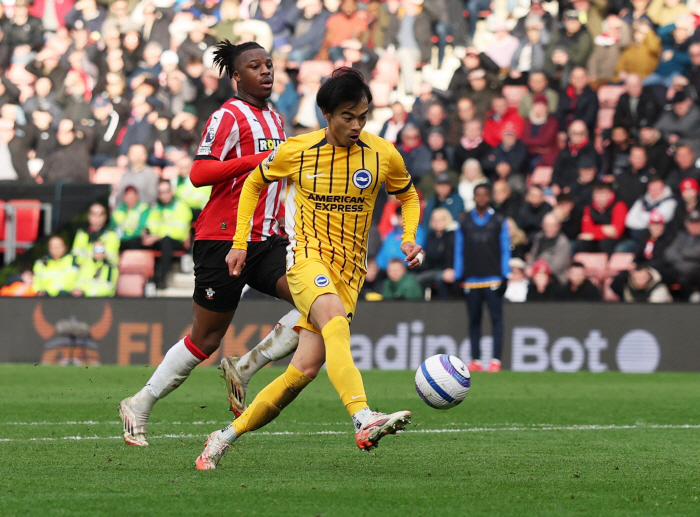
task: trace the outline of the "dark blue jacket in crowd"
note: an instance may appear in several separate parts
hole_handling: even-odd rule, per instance
[[[460,228],[455,232],[454,261],[455,279],[469,287],[477,287],[481,284],[500,281],[508,276],[510,272],[511,245],[508,224],[505,218],[489,208],[482,218],[475,208],[460,218]]]

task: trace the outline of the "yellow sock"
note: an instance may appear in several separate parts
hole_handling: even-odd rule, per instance
[[[338,393],[349,414],[352,415],[368,406],[361,374],[354,364],[351,353],[350,344],[350,334],[349,323],[345,317],[336,316],[322,330],[326,351],[326,361],[328,376]]]
[[[233,422],[234,431],[239,436],[247,432],[257,430],[273,420],[279,415],[280,411],[293,401],[296,397],[312,380],[304,375],[294,366],[289,365],[286,371],[267,386],[260,392],[242,415]]]

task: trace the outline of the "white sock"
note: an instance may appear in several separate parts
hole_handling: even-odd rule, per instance
[[[365,408],[352,415],[352,418],[356,433],[360,428],[361,428],[372,413],[372,412],[369,408]]]
[[[202,360],[194,356],[185,345],[184,337],[169,350],[156,370],[145,386],[138,393],[132,397],[132,405],[135,411],[139,412],[147,418],[155,403],[166,396],[178,387],[187,379],[191,372]]]
[[[298,333],[294,331],[294,327],[297,323],[300,316],[299,310],[294,309],[280,319],[273,330],[258,344],[251,350],[239,359],[237,366],[238,372],[245,380],[249,381],[256,372],[269,363],[283,358],[292,353],[297,347],[299,339]]]
[[[230,444],[237,440],[238,436],[234,430],[233,424],[229,424],[225,429],[220,430],[223,439]]]

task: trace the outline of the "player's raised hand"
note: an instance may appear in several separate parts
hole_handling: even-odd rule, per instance
[[[423,263],[424,253],[421,246],[415,243],[411,242],[404,242],[401,246],[401,250],[406,256],[405,261],[409,269],[415,268],[419,266]]]
[[[231,249],[228,253],[226,257],[226,262],[228,266],[230,276],[238,277],[245,266],[245,261],[247,254],[247,250],[235,249]]]

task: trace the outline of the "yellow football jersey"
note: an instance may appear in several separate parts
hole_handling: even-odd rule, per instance
[[[404,241],[414,242],[419,213],[418,197],[402,157],[393,145],[384,139],[365,132],[361,133],[357,144],[349,148],[332,146],[325,140],[325,129],[288,139],[253,172],[247,180],[258,184],[258,189],[283,178],[289,178],[290,186],[286,202],[286,228],[290,241],[287,257],[288,269],[301,259],[320,259],[338,272],[351,287],[359,288],[366,270],[367,240],[376,199],[381,183],[385,183],[387,192],[398,196],[404,202],[410,200],[414,214],[405,218]],[[234,239],[234,248],[245,249],[245,236],[237,233]],[[244,188],[239,209],[240,217],[247,192]],[[246,225],[237,228],[247,228],[250,221],[245,221]]]

